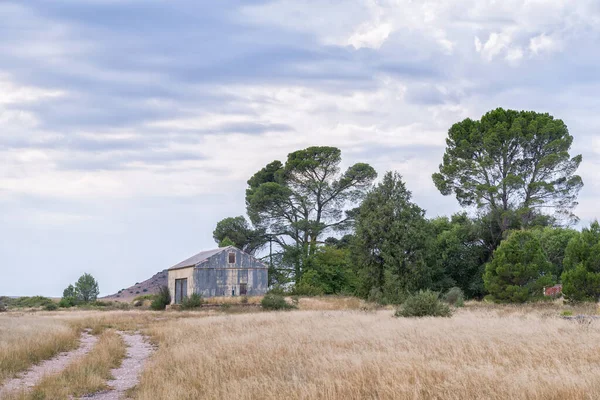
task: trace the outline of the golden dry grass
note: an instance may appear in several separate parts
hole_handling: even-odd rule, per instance
[[[150,327],[149,331],[160,343],[159,350],[144,373],[136,395],[136,399],[227,398],[262,399],[600,399],[600,326],[596,323],[584,325],[554,317],[548,318],[537,311],[497,307],[461,310],[451,319],[395,319],[388,310],[371,313],[340,311],[303,311],[182,319],[175,324],[166,322]]]
[[[0,384],[5,380],[43,360],[51,358],[58,353],[76,348],[78,344],[79,332],[68,324],[50,315],[28,315],[21,313],[7,313],[0,315]]]
[[[97,334],[108,328],[144,331],[160,347],[148,363],[133,397],[140,400],[159,399],[212,399],[233,398],[256,399],[590,399],[600,398],[600,320],[584,324],[559,318],[560,311],[569,308],[574,314],[598,312],[596,305],[571,308],[554,303],[519,306],[502,306],[471,302],[451,318],[396,319],[391,310],[357,311],[368,309],[361,301],[350,298],[323,297],[300,300],[300,310],[288,312],[257,312],[250,314],[225,314],[219,311],[181,312],[116,311],[104,312],[69,312],[52,317],[77,329],[92,327]]]
[[[234,305],[243,304],[244,298],[247,300],[247,304],[256,304],[254,305],[260,304],[261,300],[262,300],[262,296],[237,296],[233,297],[215,297],[203,298],[203,303],[211,305],[218,305],[227,304]]]
[[[5,400],[67,399],[71,396],[79,396],[100,391],[108,388],[106,383],[111,377],[111,369],[118,367],[126,354],[126,347],[122,338],[114,330],[105,330],[100,336],[96,345],[87,355],[71,363],[59,374],[45,376],[31,391],[17,393],[8,396]]]

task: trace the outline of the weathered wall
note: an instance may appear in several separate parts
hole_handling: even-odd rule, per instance
[[[168,271],[168,285],[171,296],[171,304],[175,304],[175,280],[180,279],[187,278],[187,291],[188,295],[193,293],[194,285],[194,267],[187,267],[185,268],[177,269]]]
[[[253,257],[237,249],[230,250],[236,253],[236,262],[232,264],[228,263],[229,251],[222,252],[211,257],[199,265],[194,271],[195,292],[200,294],[204,297],[240,295],[240,284],[247,283],[247,295],[249,296],[265,294],[268,287],[268,267],[258,261]]]

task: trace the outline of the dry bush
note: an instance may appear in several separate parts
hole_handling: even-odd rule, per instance
[[[71,327],[63,321],[58,320],[50,315],[23,315],[19,313],[7,313],[0,316],[0,384],[5,380],[43,360],[51,358],[61,352],[71,350],[78,346],[79,332]]]
[[[46,376],[29,392],[24,392],[8,396],[6,400],[66,399],[72,396],[79,396],[100,391],[108,388],[106,381],[111,379],[111,369],[119,367],[126,354],[126,346],[122,338],[115,331],[107,330],[100,336],[96,345],[86,356],[71,363],[61,373]]]
[[[366,313],[342,311],[305,311],[183,319],[174,324],[167,321],[152,325],[149,330],[161,346],[144,373],[135,395],[136,399],[227,398],[262,399],[354,399],[580,399],[600,398],[600,377],[597,372],[600,352],[595,350],[600,339],[600,328],[596,322],[583,328],[578,324],[558,318],[544,318],[536,310],[525,312],[515,310],[503,316],[503,308],[460,310],[451,318],[393,319],[389,311]]]

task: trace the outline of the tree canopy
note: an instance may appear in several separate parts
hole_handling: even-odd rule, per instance
[[[95,301],[99,293],[99,287],[97,282],[93,276],[88,273],[84,273],[78,280],[75,284],[75,291],[77,295],[78,300],[85,303]]]
[[[251,227],[243,216],[238,216],[236,217],[228,217],[218,222],[214,231],[213,232],[213,237],[215,241],[221,247],[232,245],[251,254],[253,253],[264,244],[264,239],[259,231],[258,232]]]
[[[358,211],[356,227],[356,237],[353,244],[353,262],[357,265],[363,284],[363,295],[373,292],[380,292],[387,302],[400,302],[407,292],[429,287],[437,272],[434,264],[429,266],[426,261],[428,245],[431,236],[423,210],[411,201],[411,195],[398,173],[387,172],[381,183],[367,195]]]
[[[547,259],[537,235],[531,231],[513,231],[500,245],[494,252],[492,261],[487,264],[485,273],[483,278],[486,288],[495,300],[505,302],[524,302],[529,300],[541,298],[543,294],[543,288],[555,285],[555,278],[552,274],[552,265]]]
[[[275,161],[269,164],[255,174],[248,182],[249,187],[246,192],[246,202],[248,215],[256,228],[260,230],[286,254],[281,259],[293,265],[293,273],[296,279],[301,278],[302,270],[308,258],[315,253],[323,235],[328,232],[342,232],[350,227],[353,221],[352,209],[371,186],[377,174],[369,164],[357,163],[351,166],[345,172],[340,172],[341,151],[334,147],[310,147],[289,154],[285,164]]]
[[[438,173],[433,174],[433,181],[443,195],[454,194],[461,205],[467,207],[474,206],[492,211],[500,219],[502,231],[509,229],[506,212],[515,211],[525,227],[544,210],[552,210],[558,216],[575,218],[572,213],[578,193],[583,185],[582,179],[575,173],[582,160],[581,154],[572,157],[569,153],[573,139],[563,121],[544,113],[498,109],[485,114],[479,121],[467,119],[453,125],[449,130],[446,150]]]

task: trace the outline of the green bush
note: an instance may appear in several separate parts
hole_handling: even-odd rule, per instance
[[[443,298],[444,302],[456,307],[463,307],[464,305],[464,294],[462,290],[458,287],[451,287],[446,293]]]
[[[155,296],[150,306],[152,310],[164,310],[171,302],[171,297],[169,289],[167,286],[161,286],[158,293]]]
[[[59,307],[57,303],[52,302],[45,305],[44,308],[47,311],[53,311],[58,309]]]
[[[0,312],[5,312],[7,311],[7,307],[2,303],[0,303]]]
[[[299,285],[295,286],[293,292],[291,292],[295,295],[304,296],[319,296],[324,295],[324,290],[321,288],[305,282],[301,282]]]
[[[543,298],[543,288],[555,285],[555,279],[552,275],[553,266],[548,260],[541,246],[538,235],[530,231],[513,231],[500,245],[494,252],[492,261],[486,265],[486,271],[483,277],[486,288],[496,301],[520,303]]]
[[[596,221],[587,228],[583,229],[580,235],[575,237],[570,240],[565,251],[564,266],[564,271],[561,277],[563,285],[562,292],[567,300],[574,302],[585,301],[597,301],[600,297],[600,224]]]
[[[52,299],[46,297],[40,296],[33,296],[31,297],[8,298],[4,298],[4,302],[7,307],[22,308],[31,308],[44,307],[49,304],[53,303]]]
[[[422,317],[429,316],[450,317],[452,314],[451,310],[448,305],[439,300],[439,293],[428,290],[424,291],[420,291],[417,293],[409,296],[405,301],[397,310],[395,314],[396,317]]]
[[[69,308],[75,306],[76,304],[75,298],[71,297],[64,297],[59,301],[58,306],[62,308]]]
[[[276,294],[268,294],[263,297],[261,304],[262,308],[268,310],[287,310],[291,309],[296,308],[294,305],[287,303],[284,297]]]
[[[186,310],[193,309],[201,307],[203,301],[201,295],[197,293],[194,293],[189,296],[183,299],[180,305],[181,310]]]
[[[379,304],[384,305],[388,303],[383,294],[383,291],[378,287],[373,287],[369,292],[367,299],[370,302]]]

